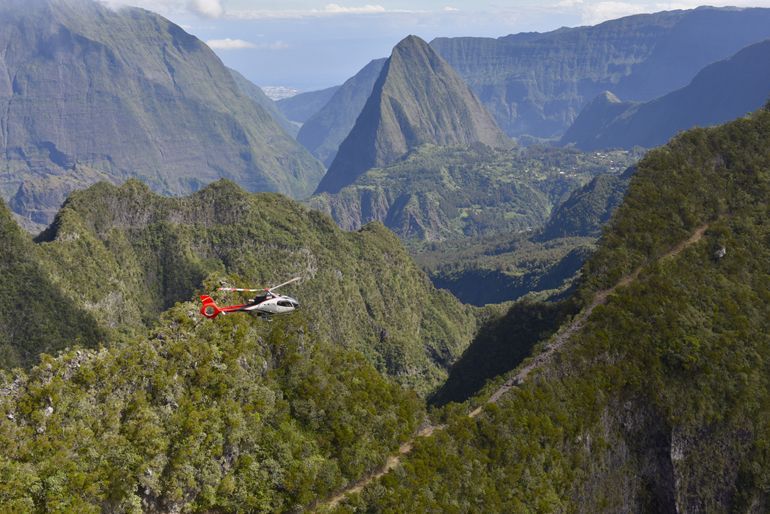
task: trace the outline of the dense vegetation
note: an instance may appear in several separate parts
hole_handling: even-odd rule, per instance
[[[206,278],[236,286],[254,287],[274,285],[297,275],[304,279],[289,292],[298,296],[314,334],[321,339],[361,351],[378,369],[425,394],[444,380],[447,369],[468,345],[475,331],[475,315],[445,291],[437,291],[414,263],[395,236],[379,224],[373,224],[351,234],[338,229],[328,217],[276,194],[249,194],[228,181],[218,182],[187,198],[163,198],[135,180],[118,187],[103,183],[72,195],[35,248],[53,281],[78,305],[83,305],[114,338],[142,333],[167,308],[200,292],[209,292],[216,287],[202,287]],[[222,303],[239,301],[240,297],[218,293],[214,298]]]
[[[599,250],[587,265],[581,297],[587,301],[597,288],[609,286],[641,264],[642,272],[595,311],[558,356],[474,420],[466,417],[466,406],[449,406],[440,413],[448,427],[431,438],[417,440],[416,448],[400,468],[349,501],[341,510],[391,511],[518,512],[552,511],[619,512],[765,512],[770,505],[770,453],[766,452],[770,438],[770,275],[766,264],[770,258],[769,204],[770,192],[770,112],[761,112],[719,128],[689,131],[661,149],[651,152],[640,164],[625,201],[605,233]],[[708,222],[705,237],[674,257],[660,258]],[[720,259],[714,252],[723,246],[727,253]]]
[[[438,391],[430,397],[429,402],[433,405],[442,406],[450,402],[463,402],[479,393],[487,381],[504,374],[517,367],[523,360],[531,355],[534,345],[548,337],[575,312],[575,305],[568,301],[556,303],[521,301],[514,304],[502,315],[492,315],[480,328],[473,342],[462,356],[453,366],[447,380]]]
[[[71,300],[52,280],[37,257],[32,241],[15,223],[10,212],[0,199],[0,362],[3,367],[29,366],[38,360],[38,355],[43,352],[54,352],[74,343],[95,347],[106,336],[93,317],[78,303]]]
[[[587,184],[573,192],[553,213],[536,239],[543,241],[563,237],[575,237],[598,236],[618,206],[622,203],[630,178],[635,171],[635,167],[631,167],[621,174],[604,174],[598,175]]]
[[[463,246],[460,241],[430,246],[431,250],[417,255],[417,260],[427,272],[436,286],[447,289],[464,302],[479,305],[516,300],[525,296],[534,299],[555,299],[563,296],[573,284],[583,264],[595,249],[596,237],[568,237],[539,241],[536,234],[527,233],[508,237],[494,237]]]
[[[422,241],[438,242],[449,240],[463,241],[498,234],[509,237],[513,233],[536,230],[546,223],[554,208],[567,198],[569,194],[602,173],[619,173],[635,162],[637,154],[627,152],[585,153],[572,149],[533,147],[523,149],[497,150],[481,144],[469,146],[446,146],[424,145],[412,151],[402,160],[390,166],[370,170],[336,194],[326,193],[314,196],[310,202],[313,207],[329,213],[342,228],[354,230],[371,221],[381,221],[415,249],[420,249]]]
[[[382,170],[372,170],[336,196],[315,196],[310,204],[331,212],[339,224],[362,222],[361,215],[382,220],[404,240],[419,263],[438,287],[448,289],[464,302],[481,305],[511,300],[533,293],[540,298],[563,294],[591,251],[603,225],[621,201],[633,168],[629,168],[639,156],[636,152],[607,152],[585,153],[572,149],[533,147],[503,152],[476,145],[470,148],[446,148],[422,147],[401,163]],[[397,199],[387,211],[388,199],[392,197]]]
[[[384,378],[359,354],[319,340],[301,314],[269,324],[234,315],[211,322],[200,317],[194,303],[181,303],[166,313],[152,334],[103,350],[72,350],[56,358],[47,356],[27,374],[0,372],[0,510],[7,512],[119,512],[220,511],[285,512],[307,505],[374,467],[418,426],[424,415],[417,397]]]

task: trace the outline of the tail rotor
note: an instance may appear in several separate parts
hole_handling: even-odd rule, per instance
[[[200,298],[202,302],[202,306],[200,310],[201,315],[209,319],[213,319],[217,317],[223,311],[219,308],[211,297],[207,295],[201,295]]]

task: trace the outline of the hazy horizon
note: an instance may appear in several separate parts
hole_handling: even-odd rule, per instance
[[[410,33],[429,41],[437,37],[458,37],[463,36],[498,37],[521,32],[544,32],[560,28],[594,24],[628,15],[697,7],[703,3],[687,0],[676,2],[569,0],[535,1],[529,0],[503,4],[490,0],[472,1],[430,0],[418,2],[365,0],[345,3],[305,0],[290,0],[282,2],[250,0],[105,0],[109,5],[134,5],[158,12],[209,44],[228,67],[235,69],[260,86],[282,86],[308,91],[339,85],[373,59],[387,56],[395,44]],[[770,0],[710,2],[712,6],[769,7]]]

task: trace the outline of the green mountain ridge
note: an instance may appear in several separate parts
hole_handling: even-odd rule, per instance
[[[496,512],[553,511],[608,512],[764,512],[770,504],[768,441],[770,437],[767,406],[770,402],[768,320],[768,198],[770,194],[770,157],[765,143],[770,136],[770,111],[763,111],[718,128],[689,130],[642,159],[624,200],[605,231],[596,254],[587,262],[577,300],[584,306],[596,305],[589,317],[563,336],[565,344],[476,418],[468,418],[468,408],[482,403],[515,370],[493,378],[470,405],[448,405],[439,418],[447,427],[430,437],[418,438],[397,472],[387,475],[341,505],[339,511],[370,512],[454,510]],[[503,324],[487,351],[492,354],[518,343],[509,333],[513,317]],[[545,333],[523,365],[531,364],[555,342]],[[595,294],[615,286],[599,304]]]
[[[584,106],[603,91],[610,90],[621,98],[636,101],[648,101],[685,86],[705,66],[733,55],[742,48],[770,37],[770,10],[759,8],[723,8],[701,7],[696,9],[671,11],[631,16],[605,22],[594,26],[558,29],[552,32],[515,34],[495,39],[475,37],[437,38],[430,44],[467,82],[506,133],[511,136],[527,135],[550,138],[562,136]]]
[[[267,324],[244,316],[229,316],[213,322],[201,319],[194,303],[181,303],[165,313],[154,331],[103,350],[70,350],[55,358],[47,356],[26,374],[18,370],[11,374],[0,370],[0,471],[0,509],[15,512],[47,511],[98,512],[105,509],[123,512],[166,512],[188,510],[276,512],[296,511],[342,486],[381,463],[382,456],[392,451],[424,420],[424,410],[415,396],[380,375],[361,355],[338,344],[320,341],[307,324],[296,317]]]
[[[333,163],[319,184],[316,193],[326,192],[335,193],[369,169],[388,165],[405,155],[412,149],[424,144],[447,145],[467,145],[477,142],[496,148],[506,148],[512,145],[460,77],[423,41],[415,36],[409,36],[396,45],[391,56],[385,64],[370,96],[350,133],[342,143]]]
[[[102,182],[84,191],[73,193],[57,216],[54,224],[38,238],[37,251],[41,262],[55,284],[78,305],[86,305],[88,311],[115,340],[144,333],[166,309],[201,292],[210,292],[219,282],[248,287],[273,285],[296,275],[304,278],[299,286],[294,286],[303,306],[303,314],[317,339],[340,343],[365,355],[379,370],[425,394],[444,380],[448,368],[471,341],[476,324],[474,313],[446,292],[436,290],[413,262],[397,238],[380,224],[372,224],[355,233],[342,232],[329,218],[275,193],[249,194],[230,182],[217,182],[186,198],[159,197],[138,181],[130,181],[119,188]],[[223,303],[237,301],[238,297],[214,294],[216,300]],[[400,301],[406,293],[411,301]]]
[[[761,107],[770,96],[770,40],[746,47],[730,58],[710,65],[700,71],[688,85],[649,102],[620,102],[616,97],[611,101],[600,98],[589,104],[580,114],[561,140],[562,144],[574,143],[578,147],[585,150],[608,148],[654,147],[662,144],[678,132],[697,126],[710,126],[729,121]]]
[[[19,214],[38,224],[48,224],[69,192],[95,182],[97,174],[117,183],[136,176],[164,194],[185,194],[224,176],[250,190],[279,191],[299,197],[310,194],[322,176],[323,167],[275,123],[269,114],[242,93],[221,61],[204,43],[167,20],[146,10],[127,8],[112,10],[92,0],[13,0],[0,5],[0,101],[4,106],[0,120],[0,145],[6,157],[0,170],[0,195],[13,206],[24,206]]]
[[[620,173],[634,162],[634,156],[621,151],[597,155],[568,150],[533,147],[525,149],[496,150],[484,145],[477,144],[470,146],[447,146],[423,145],[413,150],[399,162],[386,167],[370,169],[336,194],[323,193],[312,197],[309,202],[312,207],[327,213],[345,230],[355,230],[372,221],[380,221],[411,246],[423,242],[463,241],[469,238],[482,238],[497,234],[511,234],[537,230],[547,222],[552,212],[569,193],[591,181],[598,173]]]
[[[36,363],[41,352],[54,352],[68,345],[79,344],[86,346],[96,346],[105,339],[106,333],[91,315],[54,283],[36,254],[34,246],[28,235],[17,226],[5,204],[0,200],[0,278],[0,356],[2,367],[26,367]]]

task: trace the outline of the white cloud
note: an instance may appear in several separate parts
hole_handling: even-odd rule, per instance
[[[330,14],[378,14],[387,12],[383,6],[379,5],[366,5],[358,7],[346,7],[332,3],[325,6],[322,12]]]
[[[188,7],[191,11],[202,16],[210,18],[221,18],[225,12],[220,0],[190,0]]]
[[[561,0],[555,4],[554,7],[559,8],[569,8],[578,6],[583,4],[583,0]]]
[[[445,6],[443,9],[444,12],[457,12],[461,10],[457,8],[452,6]]]
[[[213,49],[224,50],[247,49],[256,48],[255,44],[244,40],[227,38],[223,39],[214,39],[206,41],[206,44]]]
[[[344,15],[371,15],[421,13],[426,11],[405,10],[399,9],[387,9],[381,5],[377,4],[368,4],[357,6],[345,6],[335,3],[330,3],[319,9],[315,8],[311,9],[288,9],[284,10],[276,9],[254,10],[228,10],[226,17],[242,19],[290,19],[314,17],[328,17]]]
[[[213,39],[206,42],[209,47],[216,50],[229,50],[252,49],[275,50],[281,50],[289,48],[289,45],[283,41],[279,41],[260,43],[253,43],[246,40],[225,38],[226,39]]]
[[[594,4],[584,5],[582,9],[582,22],[591,25],[626,16],[648,12],[651,12],[647,6],[643,5],[617,1],[602,1]]]

